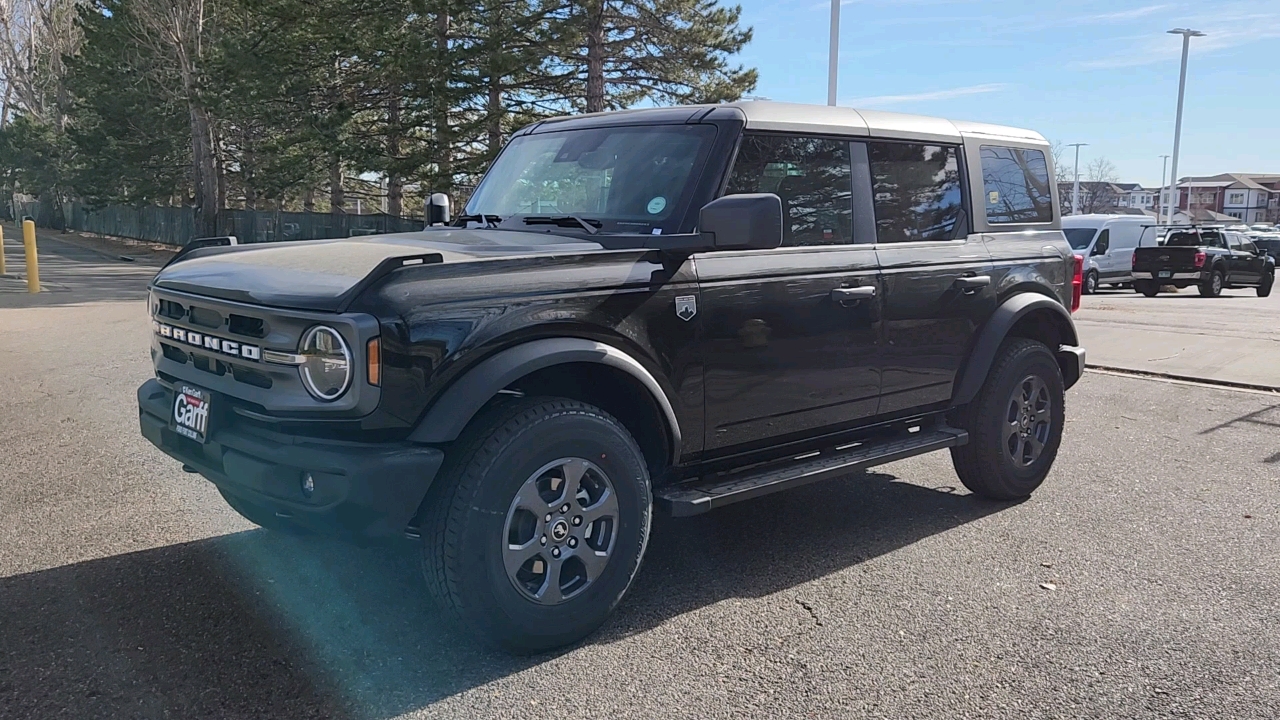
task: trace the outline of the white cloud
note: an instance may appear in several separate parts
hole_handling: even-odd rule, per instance
[[[1280,13],[1254,12],[1243,4],[1223,6],[1213,15],[1175,16],[1166,24],[1170,27],[1191,27],[1205,32],[1207,36],[1191,39],[1191,54],[1207,53],[1245,45],[1265,40],[1280,39]],[[1136,42],[1127,50],[1098,58],[1074,61],[1068,64],[1068,69],[1081,70],[1112,69],[1144,66],[1177,60],[1181,53],[1181,37],[1161,33],[1154,33]]]
[[[1166,8],[1170,6],[1165,4],[1159,4],[1146,6],[1128,10],[1093,15],[1086,17],[1087,20],[1095,22],[1109,22],[1133,19],[1147,16]]]
[[[872,107],[934,101],[947,100],[965,96],[998,92],[1008,87],[1008,83],[988,83],[977,85],[960,87],[912,94],[888,95],[856,98],[841,102],[841,105],[853,107]]]

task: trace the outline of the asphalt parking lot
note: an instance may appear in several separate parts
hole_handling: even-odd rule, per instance
[[[52,241],[43,246],[51,291],[37,296],[0,292],[0,717],[311,718],[588,718],[717,717],[1280,718],[1280,536],[1280,395],[1090,373],[1069,393],[1066,437],[1053,474],[1032,500],[1011,506],[977,501],[960,488],[946,456],[934,454],[683,521],[657,517],[646,563],[630,596],[603,630],[580,646],[548,656],[516,658],[483,650],[441,622],[423,596],[411,547],[359,548],[270,534],[237,517],[203,479],[183,473],[138,435],[133,389],[150,374],[143,287],[155,267]],[[1240,301],[1225,299],[1205,308],[1188,300],[1156,298],[1131,314],[1169,312],[1165,324],[1226,316]],[[1140,307],[1118,295],[1086,298],[1081,331],[1106,347],[1108,307]],[[1145,338],[1144,319],[1122,329],[1129,338]]]

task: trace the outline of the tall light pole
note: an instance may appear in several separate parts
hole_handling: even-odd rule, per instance
[[[831,0],[830,37],[829,43],[828,96],[827,105],[836,106],[839,38],[840,8],[840,0]]]
[[[1162,161],[1162,176],[1160,185],[1161,193],[1157,194],[1158,201],[1157,206],[1157,225],[1163,224],[1164,215],[1166,207],[1166,204],[1162,197],[1164,192],[1167,167],[1167,162],[1170,156],[1168,155],[1161,155]],[[1172,215],[1170,212],[1170,219]]]
[[[1089,145],[1087,143],[1074,143],[1067,146],[1075,148],[1075,160],[1074,179],[1072,201],[1072,214],[1075,215],[1079,214],[1079,151],[1080,147]]]
[[[1176,189],[1182,118],[1187,65],[1189,50],[1189,41],[1191,37],[1201,37],[1206,34],[1196,30],[1184,28],[1177,28],[1166,32],[1170,34],[1177,34],[1182,35],[1182,44],[1181,65],[1176,113],[1174,142],[1172,154],[1172,165],[1169,180],[1170,205],[1169,224],[1173,224],[1174,217],[1178,204]]]

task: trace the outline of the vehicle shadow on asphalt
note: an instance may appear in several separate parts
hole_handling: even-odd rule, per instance
[[[334,717],[390,718],[548,661],[556,654],[520,658],[486,648],[446,623],[426,599],[411,546],[362,548],[256,530],[94,560],[0,579],[0,715],[17,717],[72,716],[280,717],[285,718]],[[947,488],[931,489],[900,482],[886,473],[867,473],[737,505],[696,518],[680,520],[657,516],[644,568],[619,612],[586,645],[615,642],[656,627],[666,620],[728,598],[767,596],[844,569],[1005,508]]]

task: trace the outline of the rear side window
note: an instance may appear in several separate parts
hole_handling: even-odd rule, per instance
[[[1045,156],[1041,150],[983,145],[980,149],[987,221],[992,224],[1052,222],[1052,193]]]
[[[748,135],[743,138],[728,184],[727,193],[774,193],[781,198],[784,216],[784,246],[852,244],[852,172],[849,146],[847,142],[812,137]]]
[[[882,243],[939,240],[949,240],[968,229],[962,213],[962,194],[957,147],[911,143],[869,142],[867,146],[872,180],[872,189],[878,241]]]

